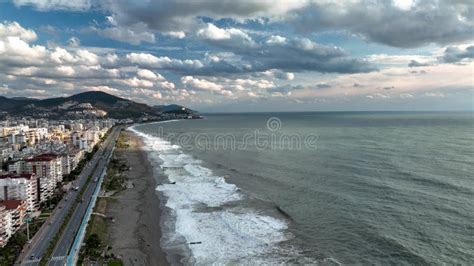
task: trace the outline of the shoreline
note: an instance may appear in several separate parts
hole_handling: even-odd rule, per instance
[[[166,258],[166,254],[162,249],[160,243],[162,235],[161,224],[160,226],[162,212],[160,200],[156,193],[155,189],[157,184],[152,167],[147,157],[146,151],[142,149],[144,144],[142,139],[134,133],[129,131],[121,131],[130,147],[115,150],[116,157],[125,161],[130,168],[127,174],[127,188],[113,196],[107,209],[107,215],[113,217],[115,222],[109,224],[108,237],[108,241],[112,247],[110,252],[121,259],[124,265],[170,265]]]

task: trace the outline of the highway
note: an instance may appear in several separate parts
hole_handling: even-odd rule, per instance
[[[91,160],[83,170],[75,182],[75,186],[79,186],[79,190],[70,190],[67,194],[60,202],[51,216],[45,223],[42,228],[32,240],[31,246],[24,257],[20,265],[39,265],[40,261],[54,236],[58,233],[61,226],[68,212],[74,207],[74,203],[80,192],[87,182],[88,177],[92,175],[92,179],[87,185],[82,197],[79,201],[67,225],[55,247],[49,265],[64,265],[71,246],[91,198],[92,194],[98,183],[94,181],[96,177],[100,177],[101,174],[107,166],[107,157],[112,151],[120,131],[120,127],[115,127],[100,147]]]
[[[93,194],[98,184],[99,183],[93,180],[98,180],[107,167],[108,163],[107,158],[112,151],[116,140],[118,136],[119,130],[115,129],[110,135],[110,136],[104,144],[105,150],[99,153],[101,156],[99,159],[98,166],[95,170],[92,176],[92,180],[88,184],[82,198],[78,204],[68,224],[56,245],[48,265],[64,265],[68,254],[80,226],[83,218],[90,203]]]

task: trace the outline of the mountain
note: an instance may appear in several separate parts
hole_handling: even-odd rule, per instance
[[[38,101],[38,99],[25,97],[13,97],[10,99],[17,100],[25,100]]]
[[[179,105],[175,104],[171,104],[169,105],[157,105],[153,106],[153,108],[161,112],[165,113],[184,114],[188,114],[188,115],[192,114],[196,114],[197,112],[186,107]]]
[[[1,96],[0,97],[0,111],[7,111],[23,104],[28,104],[29,102],[30,101],[22,100],[17,100],[12,98],[8,98]]]
[[[127,118],[153,117],[160,116],[162,112],[158,109],[144,104],[125,99],[100,91],[90,91],[77,94],[67,97],[61,97],[45,99],[41,100],[21,97],[12,98],[8,98],[0,96],[0,112],[5,112],[11,115],[25,115],[37,117],[67,117],[88,116],[107,117],[120,119]]]

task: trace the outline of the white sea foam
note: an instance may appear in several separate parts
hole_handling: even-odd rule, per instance
[[[156,162],[160,161],[160,165],[170,182],[158,185],[156,189],[166,196],[166,206],[174,211],[175,219],[175,231],[185,239],[192,254],[191,263],[201,265],[214,264],[245,263],[271,263],[278,262],[278,251],[277,244],[288,239],[291,235],[286,232],[287,226],[286,221],[262,214],[252,209],[246,209],[239,207],[225,207],[224,204],[240,200],[245,197],[234,184],[227,183],[223,177],[215,176],[211,170],[200,165],[202,162],[181,151],[179,147],[168,142],[136,130],[132,127],[130,129],[143,138],[149,154],[149,158]],[[166,243],[171,246],[178,243]],[[176,240],[176,236],[168,239]],[[214,209],[206,207],[219,207]]]
[[[195,261],[199,264],[217,264],[240,263],[261,260],[265,254],[268,258],[276,249],[273,245],[281,241],[286,240],[286,236],[283,231],[286,229],[286,224],[274,218],[258,214],[254,212],[240,213],[232,211],[195,212],[191,209],[180,208],[176,210],[177,216],[176,227],[176,231],[184,236],[188,242],[200,242],[202,244],[190,245]]]

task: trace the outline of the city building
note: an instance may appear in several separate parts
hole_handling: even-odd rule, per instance
[[[32,212],[37,210],[39,206],[40,195],[39,186],[39,181],[34,173],[25,173],[21,174],[12,174],[0,175],[0,200],[24,200],[26,203],[26,209]]]
[[[40,204],[52,196],[58,184],[63,180],[63,176],[68,174],[76,168],[86,153],[91,151],[100,140],[117,121],[112,119],[93,119],[57,120],[37,119],[30,117],[15,117],[0,121],[0,247],[4,246],[22,224],[25,213],[41,211]]]
[[[61,158],[55,154],[45,153],[26,160],[24,172],[31,173],[35,173],[36,177],[40,179],[40,201],[44,201],[52,195],[57,184],[57,183],[62,181],[62,167]]]
[[[8,240],[20,227],[23,223],[23,220],[26,213],[26,206],[25,201],[19,200],[4,200],[0,202],[0,224],[2,227],[0,230],[0,247],[2,247],[6,244]]]

